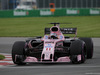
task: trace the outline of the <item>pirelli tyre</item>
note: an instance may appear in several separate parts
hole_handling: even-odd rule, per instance
[[[12,48],[12,59],[14,63],[15,64],[20,65],[24,65],[26,64],[22,62],[25,60],[25,54],[24,56],[25,49],[24,51],[25,44],[26,43],[22,41],[18,41],[16,42],[15,42]]]
[[[84,63],[85,61],[85,45],[83,41],[79,40],[76,40],[72,42],[70,48],[70,58],[72,62],[73,63],[77,64],[78,63]],[[78,57],[76,56],[81,55],[81,59],[82,60],[78,61]]]
[[[93,42],[91,38],[79,38],[79,39],[84,41],[86,45],[86,51],[87,59],[91,59],[93,56]]]

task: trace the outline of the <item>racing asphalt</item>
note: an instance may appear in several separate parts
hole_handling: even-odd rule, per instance
[[[71,63],[63,64],[32,64],[24,66],[11,65],[5,66],[0,66],[0,75],[100,75],[100,38],[93,38],[94,46],[94,54],[93,59],[87,59],[85,63],[81,64],[69,64]],[[26,38],[21,37],[23,38],[16,37],[18,38],[4,37],[0,37],[0,53],[7,53],[11,54],[11,52],[12,44],[16,41],[25,41],[23,40],[28,39]]]

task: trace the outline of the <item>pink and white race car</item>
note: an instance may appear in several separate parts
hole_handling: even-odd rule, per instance
[[[12,58],[14,63],[18,65],[23,65],[29,63],[64,63],[62,62],[66,63],[68,62],[77,63],[84,63],[86,59],[86,58],[91,59],[93,56],[93,42],[91,38],[76,38],[77,32],[77,28],[61,28],[59,27],[59,23],[51,23],[49,24],[53,24],[55,25],[50,28],[45,28],[45,33],[44,37],[40,37],[30,38],[25,41],[18,41],[14,43],[12,50]],[[75,37],[73,38],[67,37],[69,36],[65,36],[62,34],[75,34]],[[48,34],[50,35],[47,35]]]

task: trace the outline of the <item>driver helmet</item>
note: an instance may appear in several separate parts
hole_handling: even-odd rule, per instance
[[[55,33],[51,33],[50,36],[51,38],[56,39],[58,38],[57,34]]]

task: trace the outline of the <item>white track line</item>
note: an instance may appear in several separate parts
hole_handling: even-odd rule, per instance
[[[13,63],[13,61],[0,61],[0,63]]]
[[[44,65],[40,66],[42,65],[38,66],[33,66],[35,65],[27,66],[23,66],[11,65],[7,65],[9,66],[0,67],[1,68],[28,68],[39,69],[37,68],[44,69],[50,69],[63,68],[63,69],[66,68],[100,68],[100,66],[42,66]]]

